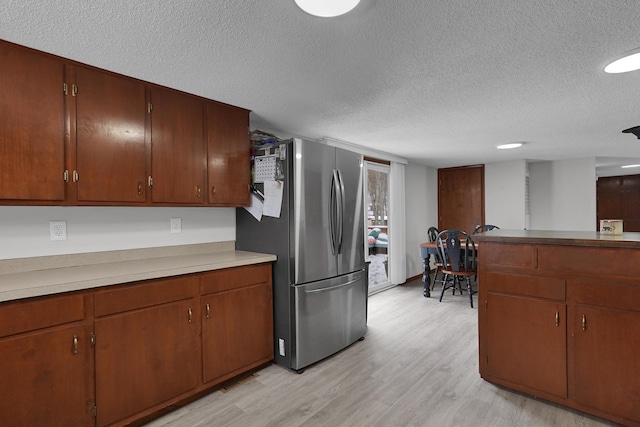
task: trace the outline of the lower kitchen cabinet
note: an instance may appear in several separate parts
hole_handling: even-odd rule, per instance
[[[106,426],[150,410],[197,387],[200,367],[199,329],[195,311],[196,305],[197,275],[171,279],[156,280],[143,284],[136,284],[117,289],[98,292],[95,297],[96,318],[95,322],[96,342],[95,352],[97,421],[97,426]]]
[[[273,318],[271,268],[267,265],[230,269],[206,274],[202,276],[202,303],[203,309],[202,332],[203,354],[203,382],[208,382],[225,380],[273,359]]]
[[[538,238],[534,246],[524,238],[520,246],[505,238],[502,242],[486,241],[480,237],[479,280],[479,318],[480,374],[486,380],[627,425],[640,426],[640,285],[640,248],[614,248],[575,239],[564,245],[555,245]],[[618,264],[623,268],[610,269]]]
[[[635,420],[640,423],[640,288],[622,285],[618,279],[617,284],[601,285],[590,283],[575,283],[575,299],[580,302],[572,307],[569,322],[570,339],[568,347],[570,362],[571,395],[579,403],[608,413],[617,414],[629,420]]]
[[[521,296],[496,294],[489,292],[486,299],[486,347],[481,362],[485,367],[485,375],[502,379],[511,383],[523,385],[529,388],[546,392],[562,397],[567,397],[566,328],[564,327],[566,307],[563,303]],[[563,324],[560,328],[560,318]],[[527,357],[523,358],[524,353]]]
[[[5,427],[20,426],[93,426],[93,348],[91,344],[92,325],[85,321],[84,296],[74,295],[12,302],[0,305],[0,412],[0,424]]]
[[[0,303],[0,426],[118,426],[141,423],[217,388],[224,382],[273,361],[273,328],[271,263],[265,263],[109,286],[92,290]]]

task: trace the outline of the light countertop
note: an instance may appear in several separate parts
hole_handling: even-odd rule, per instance
[[[276,255],[242,251],[236,251],[234,241],[169,247],[112,251],[81,254],[0,260],[0,302],[80,290],[144,280],[275,261]]]

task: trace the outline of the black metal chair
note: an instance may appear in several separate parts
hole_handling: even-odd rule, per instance
[[[452,288],[454,296],[455,295],[456,285],[462,294],[462,287],[461,283],[462,279],[466,279],[467,291],[469,295],[470,306],[473,308],[473,296],[474,292],[471,285],[471,278],[476,276],[477,272],[477,252],[475,244],[471,237],[465,231],[450,229],[441,232],[437,235],[436,244],[442,263],[441,271],[444,275],[442,282],[442,288],[440,298],[441,303],[446,289]]]
[[[501,228],[495,225],[486,224],[484,225],[480,225],[476,226],[472,234],[474,235],[479,233],[482,232],[489,231],[494,229],[498,229]]]

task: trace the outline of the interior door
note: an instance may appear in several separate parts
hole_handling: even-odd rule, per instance
[[[453,229],[460,229],[471,234],[477,225],[484,224],[484,165],[438,169],[438,230]]]

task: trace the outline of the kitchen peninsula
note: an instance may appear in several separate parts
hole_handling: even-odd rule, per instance
[[[4,425],[103,426],[138,424],[220,387],[225,382],[263,366],[273,360],[273,316],[271,263],[277,259],[274,255],[235,250],[234,241],[8,260],[0,260],[0,372],[2,379],[0,409]]]
[[[592,232],[494,230],[475,236],[482,246],[479,256],[478,288],[479,292],[479,358],[480,374],[485,380],[627,425],[640,425],[640,295],[640,233],[625,233],[621,235],[608,235]]]

